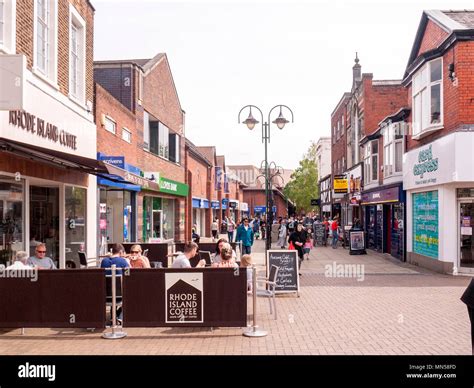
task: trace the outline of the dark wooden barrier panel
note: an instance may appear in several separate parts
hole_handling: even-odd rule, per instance
[[[130,275],[124,277],[123,297],[124,327],[235,327],[245,327],[247,323],[247,284],[246,271],[238,270],[237,272],[231,268],[194,268],[185,270],[175,269],[135,269],[130,271]],[[167,307],[166,278],[170,274],[176,274],[170,276],[188,275],[191,281],[199,279],[202,275],[202,297],[203,303],[202,322],[166,322]],[[192,286],[184,280],[175,283],[182,295],[189,295],[192,291]]]
[[[101,269],[68,269],[66,270],[41,270],[37,272],[37,281],[33,281],[29,278],[0,278],[0,327],[11,328],[25,327],[92,328],[105,328],[105,271]]]
[[[168,267],[168,247],[169,247],[168,243],[141,243],[137,242],[135,243],[120,243],[124,246],[126,253],[130,253],[130,249],[132,246],[137,244],[141,246],[142,251],[148,249],[148,254],[147,256],[150,262],[150,263],[155,262],[161,262],[163,267]],[[108,245],[108,249],[110,252],[111,246],[114,244],[110,243]]]

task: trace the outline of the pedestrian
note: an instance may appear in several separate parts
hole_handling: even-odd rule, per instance
[[[227,228],[228,238],[229,242],[233,242],[234,237],[235,223],[232,217],[228,221]]]
[[[243,254],[251,254],[251,248],[253,244],[254,240],[254,233],[253,229],[249,226],[249,222],[248,218],[244,218],[243,224],[238,227],[237,231],[236,242],[238,242],[242,241],[242,246]]]
[[[214,218],[214,220],[211,225],[212,240],[213,242],[217,239],[218,235],[218,229],[219,231],[218,223],[218,219],[216,218]]]
[[[333,249],[337,249],[337,244],[339,236],[338,233],[338,217],[336,216],[333,221],[331,225],[332,237],[332,247]]]
[[[297,227],[296,231],[294,231],[290,236],[288,241],[293,244],[298,253],[299,261],[299,268],[301,268],[301,265],[303,261],[303,247],[306,240],[306,233],[303,232],[303,226],[304,225],[300,224]],[[301,276],[301,273],[298,274]]]
[[[279,221],[280,225],[278,231],[278,237],[277,246],[281,247],[283,249],[287,248],[286,247],[287,231],[286,224],[286,220],[281,220]]]
[[[306,260],[309,260],[309,256],[311,249],[313,246],[313,245],[310,234],[307,234],[306,240],[304,245],[303,248],[304,257],[306,257]]]
[[[474,279],[471,279],[471,281],[461,298],[461,301],[465,303],[467,305],[468,313],[471,325],[471,339],[472,355],[474,355]]]

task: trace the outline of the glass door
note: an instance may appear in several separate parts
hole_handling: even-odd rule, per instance
[[[30,240],[29,244],[30,250],[30,255],[34,255],[36,246],[43,242],[46,246],[46,256],[51,258],[59,269],[59,188],[55,187],[30,186]]]
[[[152,222],[153,238],[162,238],[162,211],[160,210],[153,210],[152,215]]]
[[[474,268],[474,242],[473,238],[474,214],[474,201],[465,202],[460,202],[460,217],[459,221],[460,251],[460,267]]]

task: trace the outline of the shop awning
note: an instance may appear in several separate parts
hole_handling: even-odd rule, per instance
[[[0,138],[0,151],[8,152],[24,158],[48,164],[57,167],[79,171],[85,173],[101,176],[110,173],[107,166],[102,162],[97,160],[54,150],[44,148],[29,144],[18,142],[10,139]]]

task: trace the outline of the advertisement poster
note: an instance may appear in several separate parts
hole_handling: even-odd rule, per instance
[[[353,231],[351,232],[350,233],[350,249],[353,250],[361,250],[365,249],[364,238],[364,232],[362,231]]]
[[[418,254],[438,259],[439,234],[438,217],[438,191],[428,191],[430,192],[418,193],[413,194],[413,251]]]
[[[185,323],[189,322],[198,323],[204,321],[203,312],[204,312],[203,303],[203,273],[190,272],[186,273],[182,272],[178,273],[165,273],[166,304],[166,323]]]

